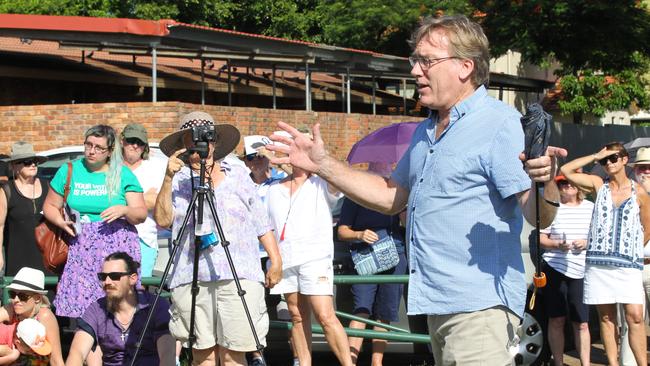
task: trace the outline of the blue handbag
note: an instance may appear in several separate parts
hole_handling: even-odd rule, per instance
[[[399,255],[394,241],[391,235],[388,235],[383,238],[370,245],[366,245],[359,249],[355,249],[351,250],[351,255],[355,270],[356,270],[359,275],[370,275],[385,271],[394,268],[399,262]]]

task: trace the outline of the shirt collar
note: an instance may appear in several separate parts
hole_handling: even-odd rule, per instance
[[[144,291],[136,290],[137,296],[137,302],[138,300],[137,309],[138,311],[149,307],[153,304],[152,303],[149,299],[150,295],[149,295],[145,292]]]
[[[474,109],[487,95],[487,91],[484,85],[480,85],[468,98],[466,98],[452,107],[450,115],[450,121],[449,125],[451,125],[461,118],[470,111]],[[438,113],[434,110],[430,110],[428,118],[431,121],[432,127],[438,122]]]
[[[481,85],[467,98],[458,103],[452,107],[450,118],[450,124],[461,118],[466,114],[472,110],[480,103],[483,98],[487,96],[487,91],[483,85]]]

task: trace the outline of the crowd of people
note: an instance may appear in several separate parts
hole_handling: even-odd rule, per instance
[[[6,160],[11,176],[0,195],[0,265],[13,280],[7,287],[11,301],[0,309],[0,365],[63,365],[64,361],[56,316],[75,319],[76,330],[65,365],[129,365],[139,344],[137,365],[176,365],[179,347],[189,347],[194,365],[266,365],[262,353],[269,327],[268,309],[285,299],[291,325],[290,340],[295,365],[311,366],[311,316],[321,325],[329,346],[341,365],[356,365],[363,340],[348,336],[335,314],[333,296],[334,239],[331,214],[334,204],[345,195],[337,235],[355,253],[389,238],[395,249],[395,262],[383,274],[409,274],[408,314],[426,314],[432,354],[437,365],[512,364],[527,295],[520,241],[523,220],[540,221],[544,271],[549,281],[543,292],[549,318],[549,340],[555,364],[562,365],[565,319],[570,319],[582,364],[589,364],[590,339],[588,305],[596,305],[609,364],[618,364],[616,305],[622,305],[631,352],[637,364],[647,364],[643,312],[644,246],[650,237],[650,150],[641,149],[633,163],[621,143],[608,144],[596,153],[565,164],[557,176],[557,158],[567,156],[567,150],[550,146],[544,156],[526,160],[519,112],[488,95],[489,60],[488,41],[480,26],[461,15],[425,18],[413,34],[411,64],[421,103],[432,111],[414,132],[410,147],[396,166],[370,163],[367,172],[354,169],[327,153],[318,124],[308,131],[279,122],[281,131],[256,143],[246,143],[239,165],[226,158],[239,144],[241,135],[233,125],[217,124],[210,114],[198,111],[182,115],[177,130],[160,141],[160,150],[169,157],[166,168],[147,161],[150,151],[146,128],[130,123],[119,134],[108,125],[96,125],[85,131],[83,158],[61,166],[50,183],[37,178],[38,165],[46,160],[28,142],[16,142]],[[69,254],[50,306],[43,267],[32,228],[45,219],[69,235]],[[353,285],[354,315],[377,321],[376,331],[397,320],[403,285]],[[171,228],[176,248],[166,285],[171,293],[170,303],[143,290],[139,279],[151,276],[158,252],[156,228]],[[381,365],[386,341],[372,340],[372,366]],[[33,338],[19,330],[23,321],[37,321],[45,329]],[[581,167],[596,162],[604,166],[605,178],[581,172]],[[199,190],[207,201],[201,218],[195,204]],[[635,181],[624,173],[628,164],[635,168]],[[351,321],[350,328],[365,328],[365,322]]]

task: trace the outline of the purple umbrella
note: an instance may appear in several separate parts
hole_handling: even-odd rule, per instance
[[[379,129],[369,134],[353,145],[353,146],[346,160],[351,164],[366,163],[374,162],[379,163],[394,163],[399,161],[410,144],[413,133],[420,122],[404,122],[390,125]]]

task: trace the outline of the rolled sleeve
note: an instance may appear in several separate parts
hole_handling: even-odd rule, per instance
[[[528,190],[531,186],[531,181],[524,169],[521,160],[519,160],[519,155],[524,149],[524,134],[518,119],[515,114],[510,118],[505,118],[499,131],[494,137],[491,144],[488,157],[489,173],[491,180],[502,198],[506,198],[514,194]]]

